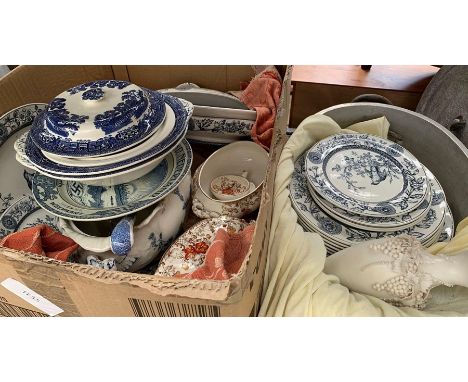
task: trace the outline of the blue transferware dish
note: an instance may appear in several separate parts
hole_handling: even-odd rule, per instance
[[[436,241],[440,233],[446,225],[447,213],[451,213],[447,208],[447,204],[440,186],[434,178],[432,186],[433,192],[432,194],[431,207],[421,222],[411,227],[396,231],[386,232],[378,232],[354,228],[352,228],[338,221],[324,212],[316,203],[312,197],[308,187],[305,172],[306,155],[303,154],[296,162],[289,189],[291,202],[294,209],[298,213],[298,218],[301,223],[308,231],[317,232],[324,238],[324,241],[337,247],[342,248],[364,241],[386,237],[392,237],[404,234],[409,235],[419,240],[425,245],[429,245]]]
[[[417,208],[425,199],[428,187],[427,178],[422,165],[414,156],[401,146],[388,140],[365,134],[338,134],[322,140],[315,145],[306,154],[306,173],[308,182],[318,194],[332,204],[344,210],[366,216],[395,216],[404,214]]]
[[[109,186],[94,186],[75,181],[64,181],[37,173],[33,180],[32,192],[34,197],[40,206],[52,214],[66,219],[82,221],[94,221],[105,220],[128,215],[156,203],[174,190],[190,170],[192,162],[192,150],[187,140],[183,140],[174,150],[170,152],[158,166],[146,175],[131,182]]]
[[[156,92],[152,92],[125,81],[109,80],[100,80],[79,85],[64,91],[51,101],[42,115],[34,121],[31,131],[31,135],[34,142],[41,150],[61,156],[70,157],[97,157],[118,152],[129,148],[137,144],[156,132],[165,119],[165,106],[163,94]]]
[[[2,176],[0,183],[0,238],[19,230],[40,224],[47,224],[54,228],[57,218],[40,208],[32,197],[30,188],[33,172],[29,170],[25,170],[23,166],[15,160],[15,153],[14,144],[17,138],[29,129],[35,117],[47,107],[47,104],[39,103],[35,103],[20,106],[8,112],[0,117],[0,173]]]
[[[188,123],[193,107],[186,102],[170,96],[163,96],[164,100],[171,109],[168,115],[168,120],[174,120],[173,126],[162,126],[161,131],[164,135],[162,139],[158,142],[153,142],[153,136],[140,145],[128,150],[128,156],[124,155],[120,161],[113,163],[106,163],[106,157],[101,157],[102,165],[81,167],[74,165],[66,165],[55,162],[47,157],[37,146],[34,141],[32,134],[30,133],[22,152],[18,152],[21,156],[25,157],[35,165],[38,169],[51,174],[60,174],[59,178],[96,178],[98,174],[105,176],[111,173],[119,172],[124,168],[128,169],[137,166],[143,162],[154,159],[158,157],[162,158],[181,140],[187,131]],[[159,132],[154,135],[157,139]]]

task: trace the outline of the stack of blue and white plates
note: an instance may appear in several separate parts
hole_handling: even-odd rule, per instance
[[[54,215],[76,220],[102,220],[131,213],[157,202],[177,187],[180,182],[190,170],[192,155],[190,144],[184,139],[194,107],[191,103],[175,97],[146,89],[124,81],[102,80],[79,85],[65,91],[52,100],[44,111],[36,117],[30,131],[22,135],[15,143],[16,157],[18,162],[38,172],[33,180],[32,192],[39,205]]]
[[[454,228],[453,218],[442,187],[433,174],[403,147],[391,141],[364,134],[338,134],[322,140],[297,159],[290,186],[290,196],[293,207],[298,215],[298,220],[305,230],[320,233],[330,254],[357,243],[372,239],[407,234],[416,238],[426,247],[436,242],[449,240],[453,236]]]

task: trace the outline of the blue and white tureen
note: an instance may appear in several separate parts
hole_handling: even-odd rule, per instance
[[[115,153],[129,148],[144,140],[157,131],[164,121],[166,109],[164,99],[161,93],[150,91],[125,81],[108,80],[90,82],[76,86],[65,91],[52,100],[45,111],[35,119],[31,132],[31,137],[34,143],[43,151],[65,157],[96,157]]]

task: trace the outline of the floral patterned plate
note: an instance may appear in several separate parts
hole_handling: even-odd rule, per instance
[[[307,179],[315,191],[330,203],[347,211],[366,216],[398,216],[409,212],[417,208],[424,200],[428,188],[427,178],[422,165],[412,154],[398,144],[374,136],[363,134],[338,134],[322,140],[311,148],[306,154],[306,171]]]
[[[208,132],[215,134],[227,134],[235,136],[246,137],[250,137],[253,124],[256,122],[254,121],[235,119],[218,118],[206,117],[202,117],[192,116],[191,120],[189,124],[189,130],[193,131]]]
[[[2,176],[2,181],[0,181],[0,216],[5,217],[5,224],[0,222],[0,238],[16,230],[33,224],[34,220],[29,219],[27,215],[28,211],[38,218],[42,214],[41,218],[44,222],[51,216],[43,211],[41,212],[32,208],[28,208],[26,214],[22,213],[21,221],[24,223],[19,225],[6,217],[8,214],[7,210],[12,211],[24,197],[31,196],[31,192],[30,187],[33,175],[31,170],[26,171],[24,167],[15,160],[15,153],[14,144],[17,138],[29,129],[35,117],[44,110],[47,104],[39,103],[34,103],[21,106],[12,110],[0,117],[0,173]]]
[[[347,246],[371,239],[376,239],[384,237],[391,237],[403,234],[407,234],[416,238],[424,242],[431,238],[441,229],[445,216],[447,202],[443,199],[435,200],[427,214],[421,222],[415,226],[396,231],[388,232],[379,232],[356,229],[343,224],[325,213],[314,201],[308,189],[306,176],[304,171],[306,155],[302,155],[296,162],[290,185],[290,197],[294,208],[302,221],[307,222],[307,228],[319,233],[333,243],[340,246],[344,245]]]
[[[351,213],[333,205],[322,198],[315,193],[309,183],[308,185],[311,195],[318,206],[334,218],[343,223],[352,227],[360,229],[378,231],[395,231],[410,227],[422,221],[432,205],[436,204],[441,200],[445,200],[445,194],[440,184],[431,172],[424,166],[423,167],[429,182],[428,192],[425,199],[415,210],[399,216],[395,216],[369,217]]]
[[[42,224],[46,224],[57,231],[59,231],[58,226],[58,218],[48,213],[38,205],[32,196],[28,195],[19,199],[3,212],[0,218],[0,238],[14,232],[27,228]]]
[[[204,262],[206,252],[213,241],[218,228],[223,228],[229,231],[237,232],[245,228],[249,223],[240,219],[223,216],[222,217],[203,220],[196,224],[179,237],[164,254],[155,273],[158,276],[173,277],[174,275],[190,273],[200,267]]]

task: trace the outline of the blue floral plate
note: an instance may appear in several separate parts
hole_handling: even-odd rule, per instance
[[[447,209],[447,204],[444,198],[440,198],[440,193],[434,193],[431,203],[431,207],[426,215],[421,222],[412,227],[409,227],[401,230],[388,232],[377,232],[352,228],[342,223],[331,217],[326,213],[316,204],[309,191],[306,176],[304,172],[305,168],[305,159],[306,155],[302,155],[296,162],[290,185],[290,197],[293,207],[297,213],[299,219],[307,230],[317,232],[330,244],[336,247],[344,248],[353,244],[372,239],[376,239],[384,237],[391,237],[403,234],[407,234],[416,238],[424,244],[432,244],[429,239],[436,241],[438,236],[444,225]]]
[[[193,155],[189,143],[184,139],[155,169],[146,175],[131,182],[107,187],[87,185],[77,181],[63,181],[39,174],[34,177],[32,191],[34,197],[39,205],[52,214],[67,219],[84,221],[91,220],[105,220],[131,214],[158,202],[175,189],[190,170]]]
[[[314,145],[306,154],[306,171],[307,179],[313,188],[319,195],[332,204],[342,209],[356,214],[368,216],[396,216],[405,214],[415,209],[424,201],[428,187],[427,178],[423,168],[419,161],[403,147],[390,141],[366,134],[339,134],[327,138]]]
[[[0,117],[0,173],[2,176],[0,183],[0,238],[19,229],[41,223],[41,221],[36,221],[40,217],[43,222],[47,222],[51,215],[42,210],[37,210],[38,206],[34,203],[30,203],[27,209],[22,201],[25,197],[32,196],[30,188],[32,180],[33,172],[25,169],[15,159],[15,154],[14,143],[19,136],[29,129],[35,117],[46,108],[47,104],[37,103],[20,106],[10,111]],[[21,204],[21,212],[15,208]],[[21,216],[16,215],[19,211]]]
[[[31,131],[31,135],[34,142],[40,149],[58,155],[68,157],[96,157],[118,152],[129,148],[139,143],[155,132],[161,125],[165,117],[165,107],[164,98],[161,93],[147,90],[125,81],[109,80],[99,80],[76,86],[63,92],[50,102],[45,111],[34,122]]]
[[[431,199],[434,197],[432,193],[437,193],[445,200],[444,194],[441,188],[434,190],[430,187],[433,182],[430,181],[427,194],[423,202],[414,210],[402,215],[394,216],[366,216],[352,213],[335,206],[319,196],[308,183],[309,190],[312,197],[318,206],[328,214],[342,223],[358,229],[377,231],[394,231],[403,229],[419,223],[427,213],[431,205]],[[426,176],[434,181],[433,175],[425,168]]]
[[[28,195],[22,197],[14,202],[11,206],[4,211],[0,218],[0,237],[2,237],[15,232],[41,224],[45,224],[59,232],[58,223],[58,218],[55,216],[50,214],[39,206],[34,199],[32,195]]]
[[[164,100],[170,107],[174,113],[175,117],[175,123],[169,134],[158,143],[149,146],[146,151],[136,153],[135,155],[115,163],[109,163],[98,166],[81,167],[64,165],[53,161],[47,158],[35,144],[32,139],[27,138],[24,153],[20,153],[21,156],[25,157],[39,169],[47,173],[64,175],[64,178],[76,178],[77,176],[92,177],[96,174],[102,174],[133,166],[148,160],[163,156],[174,147],[175,144],[182,139],[186,132],[188,127],[188,121],[190,117],[191,105],[183,101],[171,96],[164,96]],[[101,159],[105,162],[105,156]],[[32,138],[32,133],[28,134]]]

